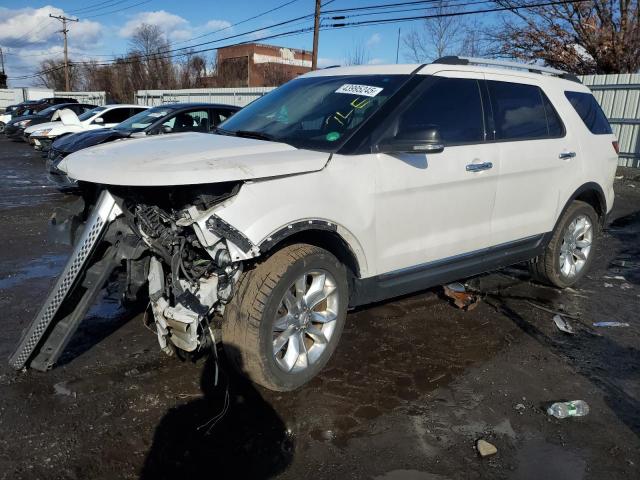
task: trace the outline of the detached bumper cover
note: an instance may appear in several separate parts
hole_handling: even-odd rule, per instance
[[[10,358],[9,364],[14,368],[19,369],[24,368],[35,353],[45,333],[50,327],[60,307],[72,290],[78,276],[82,272],[85,263],[92,253],[93,249],[100,240],[107,225],[122,212],[109,192],[104,191],[101,195],[79,238],[71,255],[63,271],[40,310],[24,333],[16,350]],[[51,367],[58,352],[43,352],[51,361],[46,361],[33,366],[39,369],[46,369]]]

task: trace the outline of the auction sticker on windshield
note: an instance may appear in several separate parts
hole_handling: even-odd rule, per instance
[[[357,95],[370,97],[374,97],[380,93],[384,89],[379,87],[355,84],[344,84],[334,92],[336,93],[340,93]]]

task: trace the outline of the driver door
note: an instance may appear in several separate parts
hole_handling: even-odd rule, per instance
[[[467,72],[445,71],[426,77],[413,96],[400,105],[381,139],[381,144],[391,142],[399,133],[422,128],[437,128],[445,148],[440,153],[376,153],[376,233],[378,273],[386,273],[406,269],[407,273],[426,264],[441,260],[459,262],[460,256],[491,246],[491,221],[497,187],[498,163],[494,157],[495,145],[485,143],[486,132],[481,89],[482,80]]]

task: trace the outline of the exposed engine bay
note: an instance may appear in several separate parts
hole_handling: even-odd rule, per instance
[[[31,367],[44,371],[52,367],[100,290],[115,275],[119,275],[122,299],[147,301],[153,315],[146,317],[148,326],[156,332],[161,349],[169,355],[201,351],[213,340],[213,320],[224,312],[225,305],[232,298],[236,284],[242,273],[242,262],[257,255],[259,251],[249,240],[215,214],[216,210],[237,193],[240,187],[238,181],[204,186],[166,187],[116,187],[102,188],[91,185],[85,186],[81,199],[63,212],[57,211],[51,219],[51,226],[57,240],[74,245],[74,250],[65,269],[39,313],[24,333],[18,349],[10,360],[15,368]]]

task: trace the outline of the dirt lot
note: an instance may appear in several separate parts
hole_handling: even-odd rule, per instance
[[[92,309],[61,360],[61,366],[48,373],[12,371],[6,361],[0,362],[0,478],[130,479],[193,478],[359,478],[392,480],[497,479],[640,479],[640,184],[629,170],[616,184],[617,198],[611,224],[603,235],[595,268],[577,290],[559,291],[530,283],[523,268],[512,268],[471,281],[483,294],[478,307],[468,313],[455,308],[435,290],[351,312],[337,354],[323,373],[303,390],[281,395],[250,385],[223,366],[222,386],[213,387],[213,362],[183,363],[159,352],[155,336],[144,328],[139,312],[123,310],[108,294]],[[65,262],[66,250],[47,241],[45,224],[53,207],[70,200],[47,184],[42,159],[25,144],[0,139],[0,214],[3,222],[0,231],[0,309],[3,313],[0,356],[6,360]],[[586,399],[592,410],[587,417],[555,420],[543,410],[553,400]],[[555,329],[551,314],[541,308],[566,311],[577,333],[572,337]],[[498,455],[481,459],[473,446],[480,437],[498,446]],[[593,321],[628,321],[629,328],[595,328]],[[227,413],[215,423],[225,406],[228,385]]]

